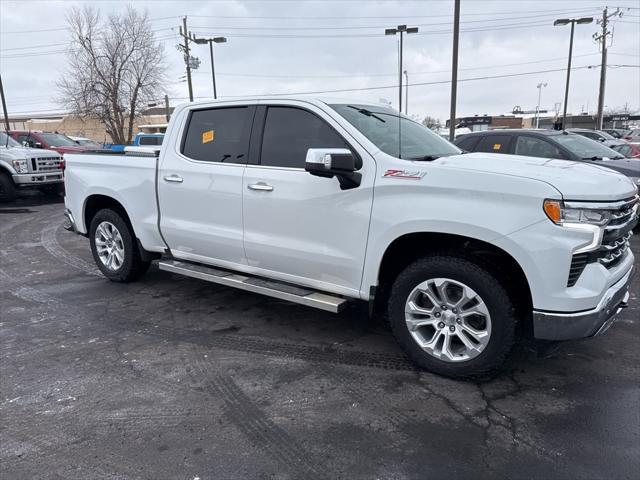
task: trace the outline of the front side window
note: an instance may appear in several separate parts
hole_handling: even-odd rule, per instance
[[[485,135],[479,142],[474,151],[476,152],[495,153],[508,153],[508,149],[511,137],[506,135]]]
[[[337,104],[339,105],[329,105],[366,137],[370,141],[383,152],[394,157],[409,160],[430,160],[440,157],[460,154],[461,150],[426,127],[406,117],[399,114],[390,108],[382,106]]]
[[[304,168],[307,150],[311,148],[349,148],[344,139],[323,120],[312,113],[298,108],[284,107],[269,107],[266,115],[260,160],[261,165],[294,168]]]
[[[249,140],[254,111],[255,107],[241,107],[219,108],[193,111],[188,122],[186,133],[183,142],[181,153],[187,157],[195,160],[213,162],[240,163],[246,163],[249,146]]]
[[[562,159],[564,157],[557,147],[542,139],[528,136],[518,136],[514,154],[519,155],[546,158]]]

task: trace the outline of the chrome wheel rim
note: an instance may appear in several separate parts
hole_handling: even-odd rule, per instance
[[[115,271],[121,267],[124,261],[124,247],[122,238],[118,229],[110,222],[104,221],[99,224],[96,230],[94,238],[98,256],[101,262],[108,270]]]
[[[491,317],[484,301],[473,289],[458,281],[446,278],[434,278],[421,283],[410,292],[405,307],[405,319],[408,330],[415,342],[429,355],[446,362],[460,362],[472,359],[482,353],[488,344],[491,336]]]

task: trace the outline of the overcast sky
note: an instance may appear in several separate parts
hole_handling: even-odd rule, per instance
[[[449,109],[453,0],[361,0],[281,1],[259,0],[197,1],[18,1],[0,0],[0,68],[10,113],[61,112],[65,107],[56,103],[56,80],[64,71],[68,37],[64,16],[71,6],[91,3],[105,13],[121,11],[129,4],[148,11],[155,33],[165,46],[168,69],[166,91],[173,105],[186,101],[187,85],[179,79],[185,74],[182,56],[175,48],[182,16],[187,15],[190,30],[201,36],[227,36],[228,43],[216,46],[215,53],[218,93],[220,97],[262,94],[316,92],[390,86],[394,88],[333,93],[329,95],[376,101],[387,99],[397,108],[398,101],[397,80],[398,56],[397,37],[384,37],[384,28],[404,24],[419,27],[419,34],[405,36],[404,64],[409,76],[409,86],[409,114],[447,119]],[[592,0],[462,0],[459,79],[541,72],[508,77],[464,81],[458,84],[458,116],[509,113],[516,104],[525,110],[536,109],[538,83],[546,82],[548,87],[543,89],[541,107],[551,110],[563,100],[570,27],[552,27],[553,19],[567,17],[602,16],[603,2]],[[612,107],[628,106],[631,111],[640,111],[640,0],[617,0],[608,6],[622,8],[624,16],[613,21],[614,34],[610,52],[605,105]],[[600,56],[598,46],[591,37],[600,27],[595,24],[576,26],[569,112],[595,111],[597,104]],[[194,45],[194,52],[203,63],[194,74],[194,94],[198,99],[212,96],[208,47]]]

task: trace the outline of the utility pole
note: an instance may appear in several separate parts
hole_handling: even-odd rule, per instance
[[[169,98],[167,94],[164,95],[165,109],[165,113],[166,121],[169,122],[170,120],[170,111]]]
[[[193,100],[193,94],[191,74],[191,59],[190,54],[189,43],[191,40],[187,27],[187,18],[186,15],[183,19],[183,24],[180,28],[180,34],[184,40],[184,45],[180,45],[182,52],[183,50],[186,66],[186,71],[188,87],[189,95],[189,101],[192,102]]]
[[[454,11],[454,22],[453,43],[452,66],[451,96],[450,115],[449,140],[453,143],[455,136],[456,107],[457,87],[458,65],[458,52],[459,34],[460,12],[460,0],[455,0]]]
[[[1,98],[4,117],[5,128],[7,132],[10,130],[8,116],[5,97],[4,92],[2,81],[0,75],[0,96]]]
[[[598,21],[602,28],[602,33],[593,35],[594,40],[601,44],[601,66],[599,92],[596,125],[596,129],[603,129],[604,103],[606,81],[607,59],[607,36],[612,36],[612,31],[608,29],[610,18],[624,15],[618,8],[615,12],[608,14],[608,7],[605,7],[603,11],[602,19]]]

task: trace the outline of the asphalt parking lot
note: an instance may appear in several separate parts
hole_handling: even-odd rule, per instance
[[[0,207],[0,472],[3,479],[62,478],[103,479],[272,479],[342,478],[347,479],[508,478],[513,479],[636,478],[640,467],[640,276],[636,276],[632,291],[632,304],[604,337],[566,345],[544,355],[520,347],[497,377],[481,382],[453,381],[412,369],[384,324],[369,322],[356,310],[334,315],[152,269],[141,281],[128,285],[110,283],[100,275],[93,262],[87,240],[63,230],[62,202],[34,194]],[[640,238],[636,237],[632,248],[640,253]]]

